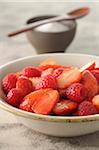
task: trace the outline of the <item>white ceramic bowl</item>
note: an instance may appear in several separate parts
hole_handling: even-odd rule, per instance
[[[30,57],[23,58],[9,63],[0,67],[0,107],[5,110],[14,114],[17,118],[20,123],[22,123],[30,128],[31,128],[37,131],[41,132],[45,134],[56,136],[65,137],[77,136],[86,134],[94,132],[99,130],[99,114],[95,115],[80,117],[71,117],[53,116],[43,115],[27,112],[21,110],[13,107],[6,103],[4,99],[5,99],[3,92],[1,88],[1,81],[2,79],[7,73],[14,72],[18,71],[27,66],[33,65],[37,65],[43,60],[50,57],[54,59],[57,63],[65,65],[71,65],[80,67],[92,60],[95,60],[97,64],[98,67],[99,65],[99,57],[95,56],[86,55],[78,54],[63,54],[59,53],[61,54],[52,54],[38,55]]]

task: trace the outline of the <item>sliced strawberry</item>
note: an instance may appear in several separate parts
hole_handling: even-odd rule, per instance
[[[92,102],[94,106],[95,106],[99,113],[99,95],[97,95],[93,97]]]
[[[42,114],[49,114],[56,103],[57,103],[59,96],[58,92],[56,90],[48,89],[44,89],[36,91],[35,91],[26,96],[21,103],[19,107],[21,109],[26,111],[30,111]]]
[[[81,82],[85,87],[88,93],[87,92],[87,97],[92,97],[98,93],[98,84],[95,77],[93,75],[90,71],[86,70],[85,70],[82,75],[82,79]]]
[[[32,83],[32,84],[34,88],[34,90],[37,84],[38,84],[41,79],[41,77],[33,77],[28,79],[33,82]]]
[[[54,60],[50,58],[49,58],[45,60],[40,63],[39,66],[52,65],[56,64]]]
[[[65,68],[57,68],[59,69],[55,69],[53,72],[53,76],[56,78],[62,73]]]
[[[61,100],[61,101],[57,103],[53,109],[53,112],[58,115],[67,115],[73,112],[77,107],[77,103],[70,100]]]
[[[86,70],[93,70],[94,69],[96,64],[95,65],[95,61],[92,61],[88,63],[87,64],[80,68],[81,73],[82,72]]]
[[[26,77],[22,76],[20,77],[19,77],[16,83],[16,88],[19,89],[21,90],[19,91],[21,91],[23,96],[25,96],[34,90],[34,88],[31,81]]]
[[[79,70],[80,69],[75,68],[73,69],[69,69],[71,70],[64,69],[64,71],[59,75],[61,76],[58,76],[57,80],[58,88],[62,89],[66,88],[72,84],[78,82],[80,82],[81,78],[81,74]]]
[[[32,92],[24,97],[24,98],[21,102],[19,108],[26,111],[31,111],[32,113],[32,109],[31,109],[34,104],[35,103],[41,99],[42,95],[44,96],[46,92],[50,90],[51,89],[43,89],[45,90],[40,90]]]
[[[93,74],[99,84],[99,70],[93,69],[95,70],[91,70],[92,75]]]
[[[49,64],[51,65],[40,66],[37,68],[41,71],[43,71],[50,68],[56,69],[61,68],[73,68],[70,66],[64,66],[55,64],[53,65]]]
[[[16,75],[18,79],[20,76],[22,76],[22,73],[21,72],[17,72]]]
[[[53,68],[49,68],[43,71],[42,72],[41,77],[43,77],[50,74],[53,74],[54,69]]]
[[[34,106],[33,104],[32,109],[35,113],[47,115],[50,114],[50,113],[55,105],[58,101],[59,99],[59,95],[57,91],[55,90],[49,90],[49,91],[44,94],[46,95],[44,95],[40,98],[40,102],[39,100]]]

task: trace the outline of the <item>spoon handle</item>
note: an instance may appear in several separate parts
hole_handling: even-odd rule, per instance
[[[69,20],[71,20],[71,16],[66,15],[63,15],[55,17],[49,19],[43,20],[38,21],[30,24],[27,26],[21,27],[23,28],[16,31],[12,32],[8,34],[8,37],[11,37],[17,35],[21,33],[26,32],[38,26],[52,22],[66,20],[64,19]]]

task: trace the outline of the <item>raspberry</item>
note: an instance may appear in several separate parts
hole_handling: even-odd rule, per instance
[[[78,107],[78,115],[80,116],[84,116],[96,114],[98,113],[95,107],[92,103],[93,102],[86,101],[84,101],[80,103]]]
[[[99,84],[99,70],[92,70],[91,73],[93,74]]]
[[[58,68],[57,70],[56,68],[53,74],[54,77],[56,78],[63,72],[64,68]]]
[[[11,73],[7,75],[3,78],[2,83],[2,87],[6,95],[11,89],[16,87],[17,77],[15,73]]]
[[[7,103],[8,103],[13,106],[17,107],[19,104],[22,98],[21,91],[18,89],[14,88],[12,89],[11,89],[7,95],[7,101],[6,99]]]
[[[66,94],[67,98],[77,102],[81,102],[82,101],[86,98],[87,94],[85,87],[81,84],[79,83],[75,83],[73,84],[66,89]]]
[[[23,69],[21,73],[22,73],[23,76],[30,77],[39,77],[41,75],[41,71],[40,71],[35,67],[28,67],[24,69]]]
[[[21,90],[19,91],[21,91],[23,96],[25,96],[34,90],[34,88],[32,84],[32,80],[31,82],[27,77],[21,76],[20,78],[19,76],[17,83],[16,84],[16,88],[19,89]]]
[[[39,82],[36,86],[35,89],[37,90],[47,88],[57,89],[57,84],[56,79],[52,76],[54,75],[49,74],[51,75],[48,75],[44,77],[41,78]]]

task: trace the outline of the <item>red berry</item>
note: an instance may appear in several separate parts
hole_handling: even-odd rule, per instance
[[[98,92],[98,83],[95,77],[94,76],[90,71],[86,70],[82,73],[82,77],[81,82],[86,89],[87,91],[87,97],[91,97],[95,96]]]
[[[21,91],[23,96],[25,96],[34,90],[34,88],[32,84],[32,80],[31,82],[27,77],[21,76],[20,78],[19,76],[17,83],[16,84],[16,88],[19,89],[21,90],[19,91]]]
[[[39,77],[41,75],[41,71],[40,71],[35,67],[28,67],[24,69],[23,69],[21,73],[22,73],[23,76],[30,77]]]
[[[49,68],[43,71],[42,72],[41,77],[45,77],[45,76],[53,73],[54,69],[53,68]]]
[[[99,70],[91,70],[92,75],[93,74],[99,84]]]
[[[91,115],[99,113],[98,112],[95,107],[92,103],[93,102],[86,101],[84,101],[80,103],[78,107],[78,115],[80,116],[84,116]]]
[[[53,74],[54,77],[56,78],[63,72],[64,68],[58,68],[57,70],[56,68]]]
[[[19,108],[23,110],[37,113],[42,114],[49,114],[52,110],[54,106],[58,101],[59,99],[59,95],[57,91],[56,90],[48,89],[40,89],[42,90],[38,90],[31,93],[24,97],[24,98],[21,102]]]
[[[7,75],[3,78],[2,82],[2,86],[5,93],[6,95],[11,89],[16,87],[17,77],[15,73],[11,73]]]
[[[7,95],[7,101],[6,99],[7,103],[8,103],[13,106],[17,107],[19,104],[22,98],[21,91],[18,89],[14,88],[12,89],[11,89]]]
[[[87,94],[85,87],[81,84],[79,83],[75,83],[73,84],[66,89],[66,94],[67,98],[77,102],[81,102],[82,101],[86,98]]]
[[[50,75],[46,75],[46,76],[41,78],[39,82],[36,86],[35,88],[36,90],[48,88],[57,89],[57,84],[56,79],[52,76],[54,75],[48,74]]]
[[[67,115],[73,112],[77,107],[77,103],[70,100],[61,100],[61,101],[57,103],[53,109],[53,112],[58,115]]]

